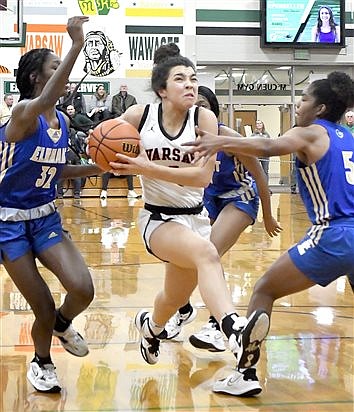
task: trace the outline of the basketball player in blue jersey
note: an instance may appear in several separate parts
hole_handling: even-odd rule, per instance
[[[296,108],[296,127],[291,129],[278,139],[270,141],[264,138],[236,139],[220,136],[216,140],[215,136],[200,130],[198,139],[186,144],[192,146],[191,153],[197,152],[197,159],[203,157],[205,161],[216,152],[222,150],[233,153],[240,153],[258,156],[272,156],[296,153],[296,167],[299,190],[312,225],[303,238],[275,261],[265,274],[257,281],[248,308],[248,316],[256,310],[263,310],[270,317],[274,301],[280,298],[309,288],[315,285],[326,286],[341,276],[347,275],[352,289],[354,284],[354,139],[350,132],[338,123],[348,107],[354,107],[354,81],[344,72],[331,72],[326,79],[316,80],[306,87]],[[243,348],[243,360],[233,374],[214,385],[214,391],[237,395],[243,383],[243,377],[247,370],[253,369],[259,358],[260,352],[260,345],[267,333],[263,323],[260,329],[257,324],[244,330],[241,334],[243,342],[252,343]]]
[[[272,216],[269,189],[266,176],[260,164],[259,160],[254,157],[230,154],[219,151],[211,184],[204,190],[204,203],[209,215],[212,225],[211,235],[210,239],[217,249],[220,256],[224,255],[237,241],[242,232],[250,225],[254,224],[258,212],[259,198],[261,201],[264,223],[267,233],[272,237],[277,235],[281,229],[277,222]],[[217,320],[211,315],[208,322],[198,333],[190,336],[189,340],[194,347],[213,351],[225,351],[224,338]],[[175,337],[180,333],[182,326],[194,319],[196,312],[189,302],[175,314],[166,325],[169,340]],[[207,87],[199,85],[197,105],[212,110],[217,119],[219,115],[219,103],[214,93]],[[232,136],[236,138],[243,136],[219,122],[218,126],[219,134]]]
[[[68,77],[84,43],[82,24],[89,19],[83,16],[70,18],[67,25],[67,30],[72,40],[72,45],[63,62],[50,49],[33,49],[20,58],[16,80],[21,99],[14,109],[8,122],[0,128],[0,261],[4,266],[14,283],[32,308],[35,318],[31,332],[35,350],[34,357],[29,366],[27,377],[36,390],[42,392],[57,392],[61,390],[50,354],[52,335],[57,336],[66,350],[77,356],[85,356],[88,352],[87,344],[78,332],[71,325],[72,320],[85,309],[93,299],[94,291],[90,273],[78,250],[63,230],[59,214],[55,208],[56,184],[60,177],[77,177],[101,173],[96,165],[74,166],[65,165],[68,146],[68,118],[55,109],[56,102],[64,93]],[[36,258],[57,277],[67,292],[63,304],[56,310],[54,301],[49,289],[36,264]]]
[[[150,364],[158,363],[160,341],[168,336],[163,326],[177,310],[188,302],[193,291],[198,286],[202,297],[209,310],[218,321],[230,344],[231,352],[239,351],[238,337],[241,328],[263,323],[263,313],[256,312],[247,320],[236,315],[229,290],[223,276],[223,271],[219,255],[215,247],[210,241],[210,225],[207,212],[203,207],[202,202],[204,189],[210,182],[214,168],[215,156],[203,165],[193,163],[193,157],[187,156],[181,144],[195,137],[195,125],[197,124],[213,133],[217,133],[217,121],[215,115],[209,110],[195,106],[198,93],[198,87],[195,67],[190,60],[180,55],[178,45],[168,44],[157,49],[154,56],[154,64],[151,81],[152,89],[162,102],[156,104],[131,106],[121,117],[139,129],[141,138],[141,153],[134,159],[117,154],[117,162],[111,162],[113,172],[124,175],[139,174],[141,178],[143,191],[144,207],[140,212],[138,220],[139,228],[148,251],[166,263],[165,279],[163,288],[156,296],[152,313],[142,309],[136,316],[135,324],[140,334],[140,351],[145,361]],[[244,392],[257,391],[251,382]]]

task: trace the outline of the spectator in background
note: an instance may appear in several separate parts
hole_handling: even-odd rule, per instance
[[[120,90],[119,93],[113,96],[112,99],[112,114],[116,117],[120,116],[131,106],[137,104],[136,98],[132,95],[128,94],[128,87],[125,83],[120,86]]]
[[[85,114],[76,112],[75,107],[71,104],[70,104],[66,107],[64,107],[64,111],[68,114],[71,120],[71,125],[75,130],[80,131],[84,131],[82,132],[88,133],[88,131],[94,127],[94,124],[92,120]]]
[[[353,111],[349,111],[345,113],[345,121],[344,126],[351,131],[351,132],[354,138],[354,113]]]
[[[86,103],[84,97],[82,93],[78,91],[78,87],[79,87],[77,83],[71,82],[70,85],[70,90],[71,96],[70,101],[69,103],[73,105],[75,109],[76,113],[86,114]]]
[[[92,121],[85,115],[80,113],[76,113],[74,106],[70,104],[63,110],[70,117],[69,142],[69,149],[66,157],[67,159],[67,164],[75,165],[86,164],[86,147],[85,140],[89,129],[92,128]],[[61,200],[64,196],[64,187],[66,181],[68,186],[72,185],[74,199],[80,199],[81,194],[81,190],[85,183],[86,178],[76,177],[78,178],[66,179],[59,179],[57,185],[57,198]],[[87,133],[83,133],[85,129]]]
[[[64,106],[70,104],[69,100],[70,96],[70,82],[68,82],[65,87],[65,95],[61,96],[58,101],[57,104],[56,108],[59,110],[63,110]]]
[[[8,121],[11,116],[12,111],[14,103],[14,98],[12,94],[5,94],[3,103],[0,109],[0,125],[4,124]]]
[[[270,138],[270,137],[269,133],[265,130],[265,126],[263,122],[264,121],[258,120],[257,119],[255,129],[251,136],[252,137],[259,137]],[[262,167],[267,177],[267,183],[269,180],[269,157],[263,157],[259,159]]]
[[[70,179],[59,179],[57,183],[57,199],[63,199],[64,193],[64,187],[66,181],[69,187],[71,182],[72,186],[74,199],[79,200],[81,195],[82,181],[82,177],[78,177]],[[73,165],[81,165],[81,160],[77,153],[75,153],[70,147],[67,153],[66,158],[67,159],[66,164]],[[73,138],[75,140],[75,131],[71,130],[70,142],[70,146],[74,146]],[[69,188],[68,187],[65,191]]]
[[[108,184],[111,177],[115,176],[109,172],[102,174],[102,185],[100,197],[101,200],[106,200],[107,196]],[[128,175],[126,176],[122,176],[118,178],[125,177],[127,178],[128,189],[127,198],[137,198],[140,196],[134,191],[133,177],[132,175]]]
[[[59,100],[58,108],[61,109],[59,108],[65,109],[68,105],[73,105],[75,108],[76,113],[79,113],[86,114],[86,103],[83,94],[80,92],[78,92],[78,84],[73,82],[69,82],[66,86],[66,92],[65,96],[61,97]]]
[[[95,93],[92,95],[87,104],[87,115],[93,122],[96,125],[102,121],[112,118],[112,114],[110,110],[111,106],[111,99],[109,95],[105,89],[103,84],[99,84],[96,89]]]
[[[312,41],[315,42],[332,43],[336,43],[340,42],[340,30],[339,25],[335,22],[332,9],[327,6],[321,6],[318,12],[317,20],[317,24],[313,27],[312,32]]]
[[[132,95],[128,94],[128,87],[125,83],[120,86],[120,92],[112,97],[112,113],[114,117],[118,117],[122,115],[130,106],[137,104],[136,98]],[[102,175],[102,187],[100,196],[101,200],[105,200],[107,197],[107,192],[109,180],[112,174],[108,172]],[[136,198],[140,196],[134,191],[133,176],[129,175],[127,176],[128,190],[127,198]]]

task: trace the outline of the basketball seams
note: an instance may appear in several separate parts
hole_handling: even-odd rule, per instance
[[[108,136],[113,130],[122,126],[125,130],[127,125],[131,126],[130,124],[125,122],[123,123],[119,123],[111,127],[107,130],[105,130],[105,126],[106,126],[105,122],[104,122],[99,125],[100,127],[99,132],[102,136],[102,140],[106,139],[107,140],[116,140],[129,139],[133,139],[140,140],[140,136],[129,136],[129,135],[122,137],[112,137]],[[117,133],[120,133],[123,132],[118,130]]]
[[[121,153],[131,157],[136,157],[138,153],[140,138],[139,132],[130,124],[124,121],[117,123],[116,121],[113,126],[111,126],[113,119],[102,122],[91,132],[89,143],[89,153],[93,161],[101,166],[104,170],[109,171],[111,168],[108,162],[116,161],[116,154]],[[128,149],[123,151],[126,144]]]
[[[129,136],[125,136],[127,137],[106,137],[103,139],[101,140],[112,141],[118,141],[130,139],[131,140],[136,140],[138,143],[140,140],[140,139],[135,137]],[[95,140],[99,141],[98,139]]]

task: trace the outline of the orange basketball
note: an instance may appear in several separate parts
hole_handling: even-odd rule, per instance
[[[90,158],[107,172],[112,169],[108,162],[117,161],[116,152],[131,157],[136,157],[139,153],[139,147],[140,135],[136,128],[129,123],[117,118],[115,119],[110,119],[102,122],[94,128],[92,134],[91,132],[88,145]]]

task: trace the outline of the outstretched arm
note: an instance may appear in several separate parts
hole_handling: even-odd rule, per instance
[[[259,157],[267,157],[281,155],[298,152],[307,151],[309,147],[315,139],[316,134],[313,128],[318,128],[321,126],[313,125],[308,127],[299,127],[291,129],[278,139],[271,139],[258,137],[250,138],[240,138],[236,139],[231,137],[221,135],[216,136],[197,128],[197,132],[199,136],[195,141],[185,143],[184,146],[191,146],[188,152],[195,153],[196,161],[203,157],[205,162],[218,151],[223,151],[235,154],[240,153],[247,155],[251,155]]]
[[[18,103],[14,108],[10,122],[7,126],[6,133],[8,140],[13,142],[21,140],[31,131],[36,127],[38,115],[48,110],[53,109],[64,89],[71,71],[84,43],[84,36],[82,26],[84,22],[88,21],[88,17],[82,16],[69,18],[67,25],[67,31],[72,40],[72,45],[68,53],[62,62],[58,61],[53,69],[54,73],[50,78],[44,87],[40,95],[32,100],[24,100]]]
[[[101,175],[105,172],[103,170],[99,168],[100,167],[95,164],[79,165],[72,165],[66,164],[63,169],[60,177],[63,178],[74,178],[79,177],[94,176]]]

